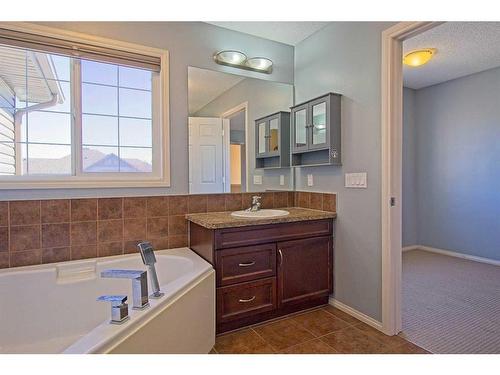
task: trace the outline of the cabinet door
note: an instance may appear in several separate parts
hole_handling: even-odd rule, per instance
[[[280,117],[281,116],[277,115],[268,119],[268,156],[273,156],[280,155]]]
[[[308,146],[308,118],[307,113],[308,107],[307,102],[306,104],[293,108],[291,113],[292,129],[292,152],[299,152],[307,150]]]
[[[311,102],[309,105],[309,121],[310,126],[309,139],[309,149],[321,149],[329,147],[329,132],[330,134],[328,112],[329,114],[329,102],[328,98],[321,98]]]
[[[327,236],[278,243],[278,304],[279,308],[284,308],[305,302],[312,299],[328,296],[332,292],[333,282],[333,237]]]
[[[264,157],[267,155],[268,149],[268,142],[267,125],[267,121],[263,120],[257,123],[256,124],[256,135],[255,133],[256,141],[256,157]]]

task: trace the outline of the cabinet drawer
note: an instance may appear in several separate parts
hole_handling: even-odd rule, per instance
[[[236,283],[254,280],[275,276],[276,272],[276,244],[266,244],[247,247],[243,247],[220,250],[216,252],[216,264],[217,282],[218,286],[224,286]]]
[[[264,279],[255,281],[237,284],[217,289],[217,322],[225,322],[269,311],[276,309],[276,278],[272,278]]]
[[[331,235],[333,232],[333,219],[325,219],[327,220],[305,221],[277,224],[262,225],[254,226],[231,228],[216,230],[215,235],[215,245],[216,249],[229,248],[248,245],[276,242],[311,237]]]

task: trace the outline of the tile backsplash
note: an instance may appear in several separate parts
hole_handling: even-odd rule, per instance
[[[14,267],[124,254],[136,252],[137,243],[144,240],[152,241],[154,247],[160,249],[183,247],[188,246],[188,226],[184,214],[193,213],[239,210],[250,206],[251,198],[256,192],[237,194],[182,195],[139,197],[41,200],[0,201],[0,268]],[[336,195],[306,192],[280,192],[257,193],[262,196],[262,208],[274,208],[295,206],[336,212]]]

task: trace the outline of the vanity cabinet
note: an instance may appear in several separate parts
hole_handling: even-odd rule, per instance
[[[330,93],[295,106],[291,108],[291,162],[292,166],[330,165],[341,165],[341,94]]]
[[[223,332],[316,306],[327,304],[329,296],[333,291],[333,219],[318,220],[214,229],[208,229],[190,221],[190,248],[215,266],[217,287],[216,298],[217,333]]]
[[[290,113],[281,111],[256,120],[255,121],[255,146],[256,168],[262,169],[269,168],[278,168],[289,167],[290,163]]]

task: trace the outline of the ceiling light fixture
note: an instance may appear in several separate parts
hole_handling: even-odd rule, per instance
[[[269,59],[264,57],[253,57],[248,59],[246,55],[240,51],[232,50],[224,50],[214,54],[214,58],[215,62],[219,64],[247,70],[270,74],[272,71],[273,62]]]
[[[425,48],[427,49],[422,49],[409,52],[403,58],[403,64],[412,67],[416,67],[421,66],[429,62],[435,54],[437,50],[434,48]]]

